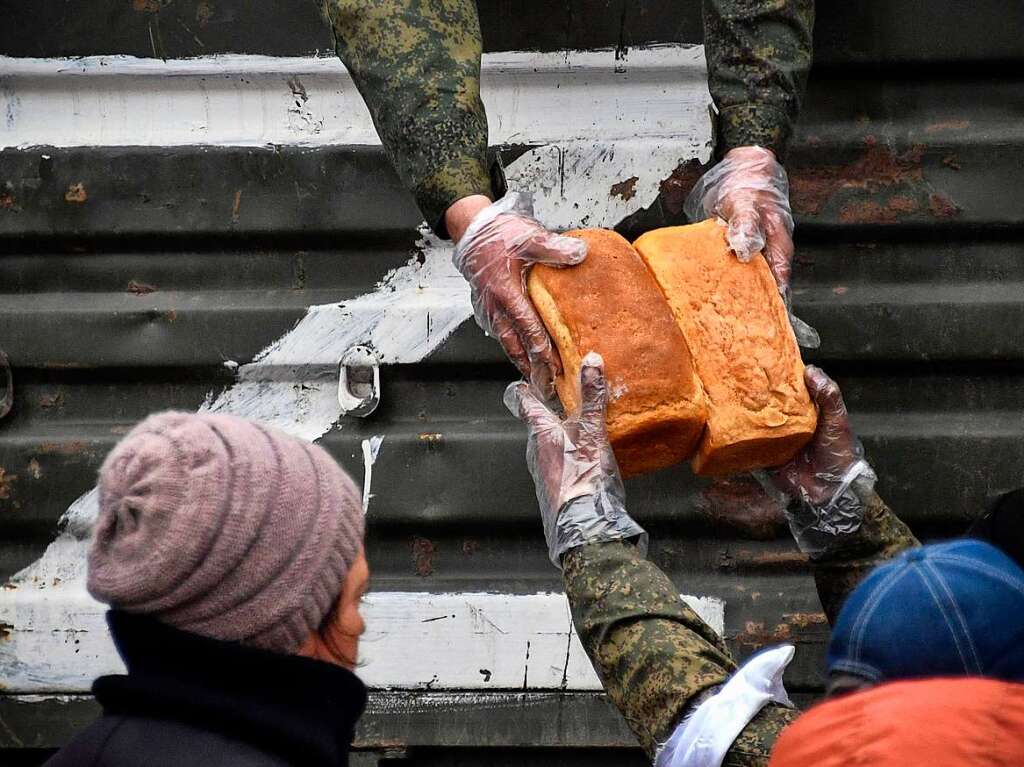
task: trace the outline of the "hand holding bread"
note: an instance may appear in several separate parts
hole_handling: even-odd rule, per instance
[[[727,237],[730,247],[740,261],[748,262],[760,253],[764,256],[789,312],[791,267],[794,253],[793,233],[794,223],[789,200],[789,185],[787,173],[771,151],[757,146],[733,148],[698,180],[684,205],[688,218],[694,222],[718,217],[728,224]],[[789,315],[799,346],[816,349],[821,343],[816,330],[790,313]]]
[[[528,292],[559,350],[566,372],[555,382],[564,407],[571,413],[579,406],[573,392],[582,357],[592,350],[604,356],[609,381],[608,428],[611,444],[625,476],[652,471],[692,457],[694,470],[701,475],[730,475],[785,463],[813,436],[816,414],[803,381],[803,366],[783,301],[765,260],[759,256],[744,264],[730,253],[724,224],[715,219],[692,225],[654,230],[644,235],[633,245],[609,230],[584,230],[568,233],[589,243],[587,261],[571,269],[532,268],[528,282]]]
[[[532,201],[528,194],[510,193],[476,215],[456,245],[453,258],[455,265],[470,284],[475,317],[480,327],[498,340],[520,372],[546,394],[553,393],[553,378],[561,373],[560,361],[541,320],[525,293],[524,270],[529,264],[541,263],[556,267],[578,264],[586,257],[586,244],[578,240],[551,233],[533,218]]]
[[[873,487],[877,477],[864,457],[863,446],[850,426],[846,405],[838,385],[819,368],[809,365],[804,371],[807,388],[818,409],[817,428],[811,441],[786,464],[769,474],[772,484],[789,499],[798,501],[797,508],[787,513],[791,529],[801,550],[813,557],[827,549],[832,539],[853,533],[860,527],[866,508],[864,497]]]
[[[582,360],[578,379],[577,410],[567,418],[561,418],[551,411],[526,382],[515,382],[506,389],[504,402],[512,414],[525,422],[528,428],[527,464],[535,485],[551,559],[558,567],[564,553],[575,547],[590,543],[640,537],[642,545],[646,545],[646,533],[628,515],[625,508],[625,492],[609,440],[605,421],[608,387],[602,358],[597,353],[589,353]]]

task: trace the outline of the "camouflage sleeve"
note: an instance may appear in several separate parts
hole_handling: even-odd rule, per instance
[[[836,545],[812,561],[814,576],[820,600],[830,624],[834,622],[846,598],[872,569],[907,549],[920,545],[906,524],[900,520],[874,491],[869,491],[866,501],[867,510],[860,528],[855,533],[837,539]]]
[[[334,32],[337,52],[351,74],[358,89],[367,104],[385,150],[404,184],[412,191],[425,218],[443,238],[447,236],[442,216],[453,202],[470,194],[493,196],[489,162],[487,121],[480,95],[481,33],[475,0],[318,0]]]
[[[585,545],[568,552],[563,560],[565,587],[570,602],[575,628],[611,700],[620,710],[649,757],[653,758],[660,744],[666,741],[687,711],[717,689],[737,668],[721,638],[683,602],[673,584],[659,568],[643,558],[632,544],[618,541]],[[760,713],[736,741],[737,757],[727,765],[765,764],[776,733],[791,717],[782,707],[771,706]],[[763,752],[763,761],[749,761],[754,752]]]
[[[814,19],[814,0],[703,0],[704,31],[710,90],[718,111],[719,148],[722,153],[738,146],[758,145],[771,149],[782,159],[799,109],[812,59],[812,34]]]

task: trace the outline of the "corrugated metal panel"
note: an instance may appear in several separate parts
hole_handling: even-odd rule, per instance
[[[415,252],[426,265],[444,262],[443,253],[422,242],[415,210],[375,146],[199,147],[191,139],[178,146],[70,146],[0,149],[0,343],[14,364],[15,407],[0,426],[0,576],[6,577],[38,559],[54,536],[56,519],[90,486],[102,457],[130,424],[157,408],[195,409],[237,381],[232,363],[246,363],[315,307],[364,296]],[[926,4],[902,0],[819,9],[818,60],[817,70],[791,162],[798,226],[797,311],[822,331],[823,347],[813,356],[839,379],[881,480],[881,491],[921,535],[955,535],[993,493],[1024,483],[1024,260],[1021,243],[1024,203],[1016,193],[1024,166],[1024,88],[1007,61],[1018,60],[1021,23],[999,3]],[[384,366],[382,407],[366,420],[346,419],[321,440],[355,476],[363,477],[362,439],[386,436],[373,472],[369,550],[376,592],[534,594],[560,587],[544,553],[533,493],[522,459],[523,433],[499,403],[512,368],[469,321],[425,359]],[[724,600],[726,636],[740,656],[783,638],[800,647],[786,681],[802,696],[819,690],[826,629],[806,567],[770,507],[740,531],[732,521],[745,496],[737,484],[708,488],[681,469],[629,482],[630,505],[654,536],[652,555],[684,592]],[[414,764],[468,763],[621,761],[633,741],[612,708],[591,691],[555,686],[489,692],[484,684],[438,691],[428,675],[412,690],[375,693],[358,742],[367,750],[408,749]],[[111,2],[81,17],[66,17],[65,3],[21,4],[0,32],[0,52],[14,56],[121,54],[171,58],[219,53],[303,56],[330,45],[311,4],[191,2]],[[701,36],[695,3],[581,1],[568,3],[500,2],[481,7],[489,50],[625,47],[653,41],[695,44]],[[678,136],[610,134],[603,139],[624,157],[614,182],[640,176],[636,200],[612,199],[611,182],[570,169],[559,181],[578,182],[586,204],[628,233],[681,220],[680,202],[699,170],[707,126],[690,116]],[[92,702],[44,680],[32,693],[0,697],[0,747],[53,747],[95,713]],[[310,356],[261,370],[259,383],[329,392],[334,361]],[[529,132],[503,151],[514,176],[549,160]],[[637,67],[642,51],[605,55],[604,71]],[[56,647],[71,660],[87,636],[70,632]],[[24,640],[25,625],[0,626],[0,644]],[[19,82],[0,73],[0,97],[12,103]],[[672,153],[691,162],[648,179]],[[546,86],[552,86],[570,75],[556,68]],[[614,77],[601,86],[613,101]],[[8,605],[20,589],[0,592]],[[567,157],[584,157],[577,141]]]

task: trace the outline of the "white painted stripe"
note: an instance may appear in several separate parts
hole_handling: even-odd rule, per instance
[[[361,609],[368,628],[361,642],[358,674],[369,687],[378,689],[497,690],[601,690],[601,685],[575,634],[565,594],[552,593],[517,595],[485,593],[455,593],[383,592],[368,594]],[[92,678],[125,671],[107,632],[104,607],[94,602],[79,587],[64,588],[61,600],[43,601],[18,589],[0,605],[0,621],[11,625],[9,636],[0,645],[0,689],[7,693],[64,694],[88,691]],[[682,597],[720,635],[724,625],[724,604],[713,598]],[[24,660],[48,653],[53,659],[42,674],[39,667]]]
[[[35,146],[301,145],[379,145],[371,118],[344,66],[335,58],[283,58],[248,55],[223,55],[194,59],[165,61],[118,56],[71,59],[18,59],[0,56],[0,148]],[[489,115],[491,144],[540,143],[585,140],[608,142],[623,138],[674,137],[709,119],[703,47],[666,46],[632,49],[626,59],[617,60],[613,51],[487,54],[483,61],[482,88]]]
[[[683,161],[710,158],[709,96],[702,77],[693,80],[703,53],[696,49],[667,48],[633,53],[626,66],[605,52],[560,55],[508,54],[488,60],[488,83],[508,78],[500,110],[489,96],[491,115],[504,139],[539,145],[509,165],[510,188],[534,191],[537,217],[554,228],[609,226],[655,201],[661,181]],[[472,313],[467,285],[452,266],[450,248],[421,226],[418,257],[384,276],[376,290],[346,303],[313,305],[295,327],[238,370],[237,382],[222,392],[210,394],[202,410],[231,413],[266,423],[308,440],[317,440],[339,420],[335,378],[310,380],[303,371],[308,365],[334,365],[351,346],[371,346],[384,364],[413,364],[435,351]],[[8,676],[37,690],[85,690],[98,668],[112,657],[100,606],[84,592],[85,562],[91,526],[97,510],[94,489],[75,501],[64,516],[64,529],[40,559],[12,578],[13,589],[0,589],[0,622],[12,625],[12,641],[0,641],[0,685]],[[7,107],[24,96],[13,112],[17,131],[28,130],[22,120],[45,106],[30,90],[12,94],[11,84],[20,78],[47,77],[57,92],[66,87],[65,72],[21,60],[16,71],[7,59],[0,62],[9,67],[0,85]],[[148,136],[117,110],[96,109],[81,102],[98,123],[80,126],[90,141],[115,142]],[[218,59],[208,62],[175,62],[187,87],[178,88],[163,74],[149,85],[169,104],[162,106],[164,116],[184,114],[194,89],[188,67],[219,66]],[[263,143],[265,124],[242,122],[234,138],[242,143]],[[342,94],[349,123],[357,124],[362,107],[349,88]],[[610,193],[611,184],[635,177],[634,193],[628,200]],[[193,143],[179,118],[168,129],[184,143]],[[204,124],[206,138],[220,129],[214,109]],[[111,92],[127,92],[124,80],[136,81],[121,71]],[[274,60],[278,76],[297,72]],[[86,63],[79,79],[90,82],[91,71]]]

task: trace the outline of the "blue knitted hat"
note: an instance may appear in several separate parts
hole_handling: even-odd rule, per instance
[[[1011,681],[1024,681],[1024,570],[998,548],[979,540],[963,539],[909,550],[896,559],[875,569],[849,596],[835,624],[827,656],[828,672],[849,674],[875,682],[934,676],[984,676]]]

